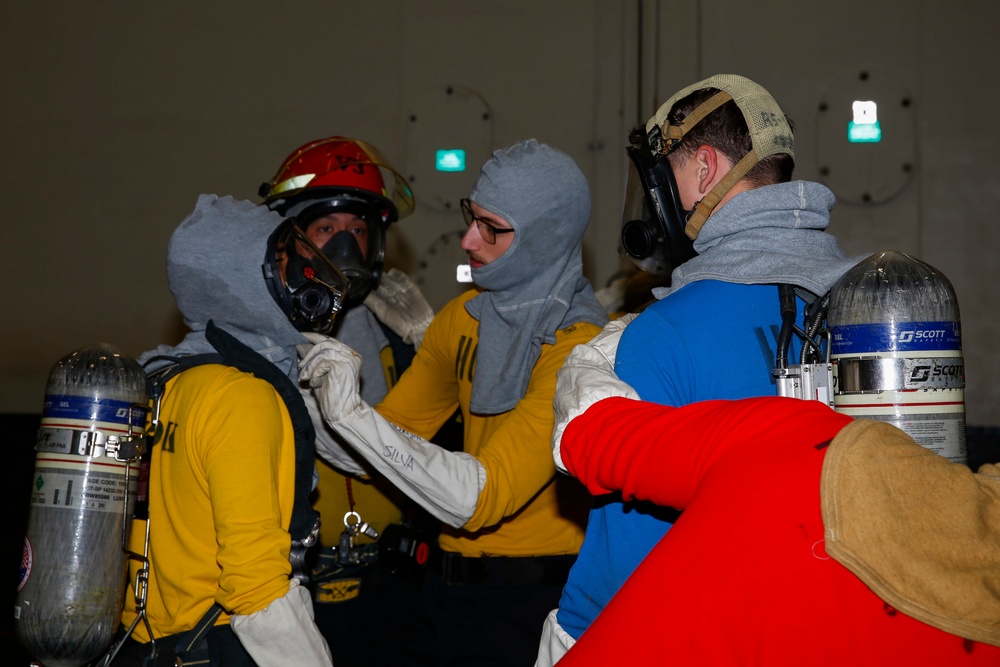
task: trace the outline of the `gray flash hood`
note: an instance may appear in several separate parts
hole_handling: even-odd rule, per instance
[[[591,201],[589,186],[582,172],[567,154],[533,139],[496,151],[484,165],[469,198],[488,211],[505,219],[515,230],[513,243],[503,255],[486,265],[472,270],[473,281],[486,290],[465,304],[469,313],[479,321],[476,371],[472,389],[471,410],[479,414],[498,414],[512,409],[523,396],[543,343],[555,343],[555,331],[583,321],[602,326],[608,319],[582,272],[582,238],[590,219]]]
[[[201,195],[193,212],[184,219],[173,233],[168,246],[167,259],[168,284],[186,324],[191,330],[178,345],[163,345],[140,356],[141,364],[154,355],[198,354],[214,351],[204,334],[207,321],[211,321],[277,365],[293,380],[297,380],[296,344],[306,342],[301,333],[295,329],[269,293],[262,270],[268,239],[282,221],[280,215],[251,202],[213,195]]]

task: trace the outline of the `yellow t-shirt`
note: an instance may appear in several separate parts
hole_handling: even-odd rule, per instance
[[[469,410],[478,339],[478,322],[465,310],[465,303],[479,293],[472,289],[448,303],[433,320],[409,369],[377,408],[386,419],[419,436],[430,439],[459,406],[464,424],[464,450],[476,457],[486,470],[486,484],[479,497],[475,513],[461,530],[444,527],[438,542],[444,550],[468,555],[527,556],[577,554],[583,539],[585,517],[590,504],[588,493],[573,478],[556,474],[551,448],[551,434],[554,426],[553,403],[557,371],[572,348],[593,338],[602,328],[584,322],[556,332],[556,344],[544,344],[531,376],[525,395],[514,409],[499,415],[487,416],[472,414]]]
[[[206,364],[186,371],[168,381],[161,404],[160,421],[152,451],[149,491],[150,541],[150,569],[147,615],[156,638],[191,629],[215,601],[226,610],[216,624],[229,623],[230,614],[252,614],[287,593],[291,569],[289,524],[294,500],[295,450],[291,420],[280,396],[269,383],[230,367]],[[145,522],[136,521],[131,530],[131,550],[142,554]],[[134,598],[128,594],[122,622],[127,628],[136,616]],[[143,643],[150,639],[143,623],[138,624],[134,637]]]

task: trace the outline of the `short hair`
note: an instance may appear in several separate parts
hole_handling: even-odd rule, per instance
[[[670,155],[678,155],[683,162],[695,153],[699,146],[707,144],[722,152],[734,165],[752,149],[752,141],[744,116],[734,101],[730,100],[709,114],[687,132]],[[753,187],[757,187],[790,181],[794,167],[794,159],[790,154],[779,153],[767,157],[754,166],[744,177]],[[696,108],[721,90],[717,88],[706,88],[694,92],[676,102],[666,117],[671,125],[678,125]],[[795,130],[790,118],[785,113],[790,129]]]

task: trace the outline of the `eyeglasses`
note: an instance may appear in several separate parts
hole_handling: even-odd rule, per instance
[[[491,245],[496,244],[496,235],[515,232],[514,228],[504,228],[496,227],[485,219],[474,214],[471,208],[471,203],[469,199],[464,198],[460,200],[460,205],[465,221],[469,227],[475,222],[479,232],[485,242]]]

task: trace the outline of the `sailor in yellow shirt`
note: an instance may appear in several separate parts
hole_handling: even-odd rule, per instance
[[[298,517],[314,512],[307,504],[314,460],[313,427],[297,386],[296,345],[306,342],[301,331],[329,331],[348,284],[329,256],[291,222],[266,208],[249,202],[203,194],[192,213],[174,231],[167,250],[167,278],[178,308],[190,330],[179,344],[162,346],[139,357],[149,374],[185,368],[166,382],[159,403],[149,471],[147,523],[133,526],[130,549],[142,555],[148,546],[149,564],[144,611],[131,594],[127,596],[122,628],[135,628],[120,646],[112,666],[195,664],[271,667],[332,664],[330,649],[314,623],[311,596],[294,575],[292,531],[301,536]],[[201,356],[223,351],[222,363],[205,363]],[[186,369],[185,362],[201,359],[201,364]]]
[[[591,323],[576,323],[554,332],[555,343],[543,344],[528,381],[528,385],[516,408],[496,415],[473,413],[470,408],[473,381],[476,371],[479,322],[468,313],[465,305],[482,292],[471,289],[445,306],[429,327],[419,354],[398,384],[375,409],[385,419],[422,438],[429,438],[456,407],[461,406],[464,428],[465,453],[476,459],[485,478],[468,489],[476,490],[473,514],[457,527],[454,520],[444,527],[438,541],[443,551],[470,557],[562,555],[578,553],[583,533],[578,515],[559,506],[562,481],[553,482],[554,469],[540,463],[541,455],[552,450],[549,442],[553,425],[552,401],[557,371],[574,346],[589,341],[600,330]],[[405,470],[410,463],[404,449],[384,454]]]
[[[233,614],[250,615],[288,592],[290,572],[288,524],[292,508],[295,454],[291,420],[284,404],[270,384],[231,367],[214,364],[189,369],[168,381],[161,405],[161,430],[153,449],[150,503],[151,563],[147,614],[157,639],[191,629],[215,601],[224,608],[223,623]],[[132,532],[132,550],[141,553],[144,530]],[[146,643],[151,638],[142,622],[135,629],[135,638]],[[134,604],[129,605],[123,622],[128,626],[135,617]]]
[[[588,498],[570,479],[556,476],[550,445],[556,372],[571,349],[595,336],[608,318],[582,273],[581,240],[590,218],[590,192],[585,178],[569,155],[531,139],[494,153],[462,207],[469,230],[462,240],[477,288],[448,303],[433,319],[410,368],[375,410],[358,396],[356,380],[361,358],[343,343],[310,336],[316,344],[300,363],[301,377],[313,387],[327,423],[371,466],[444,523],[438,555],[423,584],[420,631],[409,664],[445,665],[492,661],[498,664],[533,664],[544,619],[558,595],[581,543]],[[464,423],[464,452],[451,452],[427,441],[458,406]],[[321,456],[335,455],[319,446]]]
[[[349,345],[365,360],[360,379],[360,394],[368,403],[377,403],[397,381],[402,368],[408,365],[434,312],[414,283],[399,270],[382,271],[388,226],[412,212],[412,201],[392,203],[388,196],[404,180],[379,150],[366,142],[337,135],[308,142],[292,152],[262,189],[264,205],[294,222],[315,245],[328,251],[350,283],[342,308],[328,335]],[[386,626],[399,634],[412,624],[422,570],[414,560],[398,552],[400,537],[417,538],[416,505],[382,477],[370,477],[370,467],[358,456],[349,456],[336,467],[318,459],[313,507],[321,513],[320,539],[311,576],[316,624],[329,644],[336,666],[400,664],[402,643],[383,641]],[[336,436],[319,418],[314,399],[306,392],[307,406],[313,409],[317,440],[330,441],[337,447]],[[380,212],[388,207],[397,214],[384,219]]]

